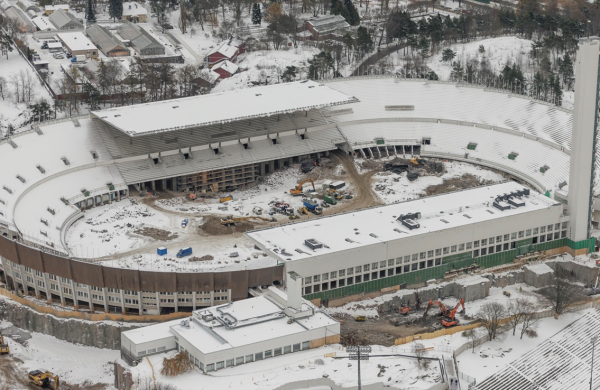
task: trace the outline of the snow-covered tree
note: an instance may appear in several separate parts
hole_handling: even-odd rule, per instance
[[[114,20],[121,20],[123,12],[123,1],[121,0],[109,0],[109,14],[113,19]]]
[[[260,5],[257,3],[253,3],[252,10],[252,23],[255,25],[259,25],[261,24],[262,16]]]
[[[88,0],[87,4],[86,15],[86,20],[90,23],[95,23],[96,21],[95,11],[93,5],[92,0]]]

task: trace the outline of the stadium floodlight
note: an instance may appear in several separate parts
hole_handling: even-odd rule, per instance
[[[361,390],[361,375],[360,360],[369,360],[369,355],[372,351],[372,348],[369,346],[349,346],[345,349],[349,354],[349,360],[358,360],[358,365],[357,369],[358,373],[358,390]]]

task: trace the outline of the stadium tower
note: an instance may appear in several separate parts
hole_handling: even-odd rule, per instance
[[[599,58],[600,54],[600,38],[592,37],[580,40],[577,56],[575,72],[576,76],[573,117],[572,141],[570,155],[570,167],[568,195],[568,210],[570,217],[570,240],[577,242],[590,238],[594,188],[596,151],[598,123],[598,99],[600,80]]]

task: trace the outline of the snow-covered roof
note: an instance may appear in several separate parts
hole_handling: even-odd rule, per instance
[[[208,56],[218,52],[228,58],[231,58],[237,53],[238,47],[234,45],[229,41],[225,41],[211,50],[207,55]]]
[[[307,21],[311,26],[312,24],[313,29],[321,33],[335,30],[337,29],[346,28],[350,26],[345,19],[345,18],[340,15],[329,15],[325,16],[312,18]]]
[[[72,51],[93,50],[97,50],[97,47],[81,32],[72,32],[70,33],[61,33],[57,34],[58,38]]]
[[[45,8],[46,11],[54,11],[58,9],[67,10],[69,9],[69,5],[67,4],[58,4],[54,5],[46,5]]]
[[[288,318],[284,313],[284,309],[272,299],[264,295],[228,304],[195,311],[188,327],[180,324],[171,327],[172,331],[184,338],[196,348],[204,354],[221,351],[301,333],[314,329],[337,325],[337,322],[307,301],[303,300],[302,311],[314,313],[303,318],[299,318],[288,324]],[[233,317],[236,321],[227,327],[217,318]],[[204,321],[202,315],[210,314],[215,320]]]
[[[61,9],[58,9],[51,14],[50,13],[49,20],[59,29],[60,29],[72,22],[82,27],[82,23],[72,14]]]
[[[219,79],[220,75],[210,69],[204,69],[200,72],[199,77],[208,82],[211,84],[213,84]]]
[[[216,64],[212,67],[213,72],[214,71],[218,69],[222,69],[233,75],[234,74],[238,71],[239,67],[239,66],[235,64],[228,60],[224,60]]]
[[[131,136],[135,136],[205,126],[214,124],[302,111],[355,102],[356,99],[313,81],[302,81],[207,95],[114,108],[92,112],[92,116]]]
[[[500,184],[481,187],[389,205],[315,219],[293,224],[249,232],[245,234],[264,248],[285,261],[304,259],[319,255],[327,254],[439,231],[451,229],[480,222],[497,220],[500,224],[505,217],[553,207],[561,204],[532,191],[530,195],[523,198],[525,204],[520,207],[515,207],[502,211],[492,206],[495,198],[500,195],[522,190],[523,186],[511,181]],[[398,216],[419,213],[421,217],[416,220],[421,227],[411,230],[397,220]],[[304,244],[307,239],[315,239],[322,241],[323,247],[314,251]]]
[[[126,16],[132,16],[147,15],[147,10],[140,4],[136,2],[124,2],[123,5],[123,15]]]
[[[125,45],[118,40],[111,32],[104,27],[98,24],[94,24],[86,30],[86,33],[90,38],[100,49],[106,55],[109,51],[113,50],[118,47],[125,48]]]
[[[36,26],[39,30],[43,31],[56,30],[56,27],[50,22],[49,18],[44,16],[41,16],[36,18],[32,19],[32,21]]]

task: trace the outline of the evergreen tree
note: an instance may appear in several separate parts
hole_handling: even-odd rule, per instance
[[[373,50],[374,44],[372,38],[370,34],[366,28],[360,25],[357,30],[356,44],[363,54]]]
[[[283,72],[282,76],[282,80],[285,82],[289,82],[294,80],[297,76],[297,71],[298,69],[294,66],[287,66],[285,71]]]
[[[455,58],[456,54],[451,48],[446,48],[448,49],[444,49],[442,53],[442,61],[445,62],[450,62]]]
[[[261,25],[262,15],[260,7],[260,5],[258,3],[254,3],[252,7],[252,23],[255,25]]]
[[[122,19],[123,9],[123,0],[109,0],[109,16],[113,18],[113,20],[120,20]]]
[[[563,92],[561,87],[559,75],[558,74],[553,78],[552,82],[552,86],[553,102],[556,106],[562,106],[562,98]]]
[[[350,25],[351,19],[350,15],[347,9],[340,0],[337,0],[334,6],[331,11],[332,16],[333,15],[341,15]]]
[[[559,70],[561,74],[563,79],[563,83],[567,84],[569,88],[574,75],[573,63],[568,53],[566,53],[563,60],[562,61],[562,68],[563,69]]]
[[[347,9],[349,16],[350,20],[348,22],[350,25],[355,26],[360,24],[360,17],[357,10],[354,5],[353,6],[352,0],[344,0],[343,6]]]
[[[93,5],[92,0],[88,0],[86,13],[86,19],[91,25],[91,23],[95,23],[96,21],[95,13]]]
[[[457,62],[453,62],[452,66],[451,77],[453,80],[458,81],[462,81],[463,77],[463,69],[461,65]]]

